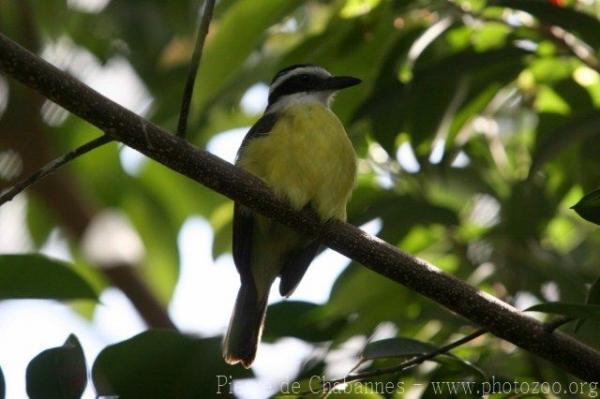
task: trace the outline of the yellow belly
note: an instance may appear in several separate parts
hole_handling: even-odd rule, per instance
[[[323,220],[334,218],[346,220],[346,206],[354,184],[356,172],[356,158],[354,150],[345,130],[338,118],[325,106],[316,103],[298,105],[287,108],[281,115],[270,133],[264,136],[251,140],[238,161],[239,166],[262,179],[279,195],[285,198],[297,209],[301,209],[310,203]]]

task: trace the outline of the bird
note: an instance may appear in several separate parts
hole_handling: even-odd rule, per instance
[[[360,84],[362,80],[349,76],[334,76],[321,66],[310,64],[296,64],[281,70],[274,77],[269,88],[268,104],[261,118],[249,129],[238,151],[235,165],[256,176],[269,186],[275,195],[287,201],[294,210],[312,209],[322,222],[332,219],[346,221],[346,207],[356,181],[357,159],[353,146],[343,125],[330,107],[337,91]],[[320,249],[320,242],[254,212],[240,203],[234,202],[232,249],[235,266],[240,276],[241,284],[228,328],[223,341],[223,358],[227,364],[240,364],[249,369],[255,358],[265,319],[268,298],[271,286],[276,278],[280,277],[279,292],[284,297],[290,297]]]

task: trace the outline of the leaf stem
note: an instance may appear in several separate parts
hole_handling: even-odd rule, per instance
[[[17,195],[29,187],[51,174],[64,165],[69,162],[113,140],[114,139],[107,135],[103,135],[78,147],[62,156],[51,161],[26,178],[18,182],[10,188],[0,195],[0,206],[1,206],[10,201]]]

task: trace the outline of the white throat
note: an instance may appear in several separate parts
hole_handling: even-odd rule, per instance
[[[281,97],[273,104],[266,109],[265,114],[277,112],[284,110],[289,107],[302,104],[316,103],[328,108],[330,108],[332,102],[335,94],[333,91],[319,91],[317,92],[303,92],[286,95]]]

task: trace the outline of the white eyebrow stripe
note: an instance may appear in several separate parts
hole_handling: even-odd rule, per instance
[[[269,93],[271,93],[286,80],[291,77],[297,75],[306,73],[316,75],[320,75],[324,77],[330,77],[333,75],[321,67],[315,66],[307,66],[305,67],[300,67],[292,70],[279,77],[271,84],[270,88]]]

